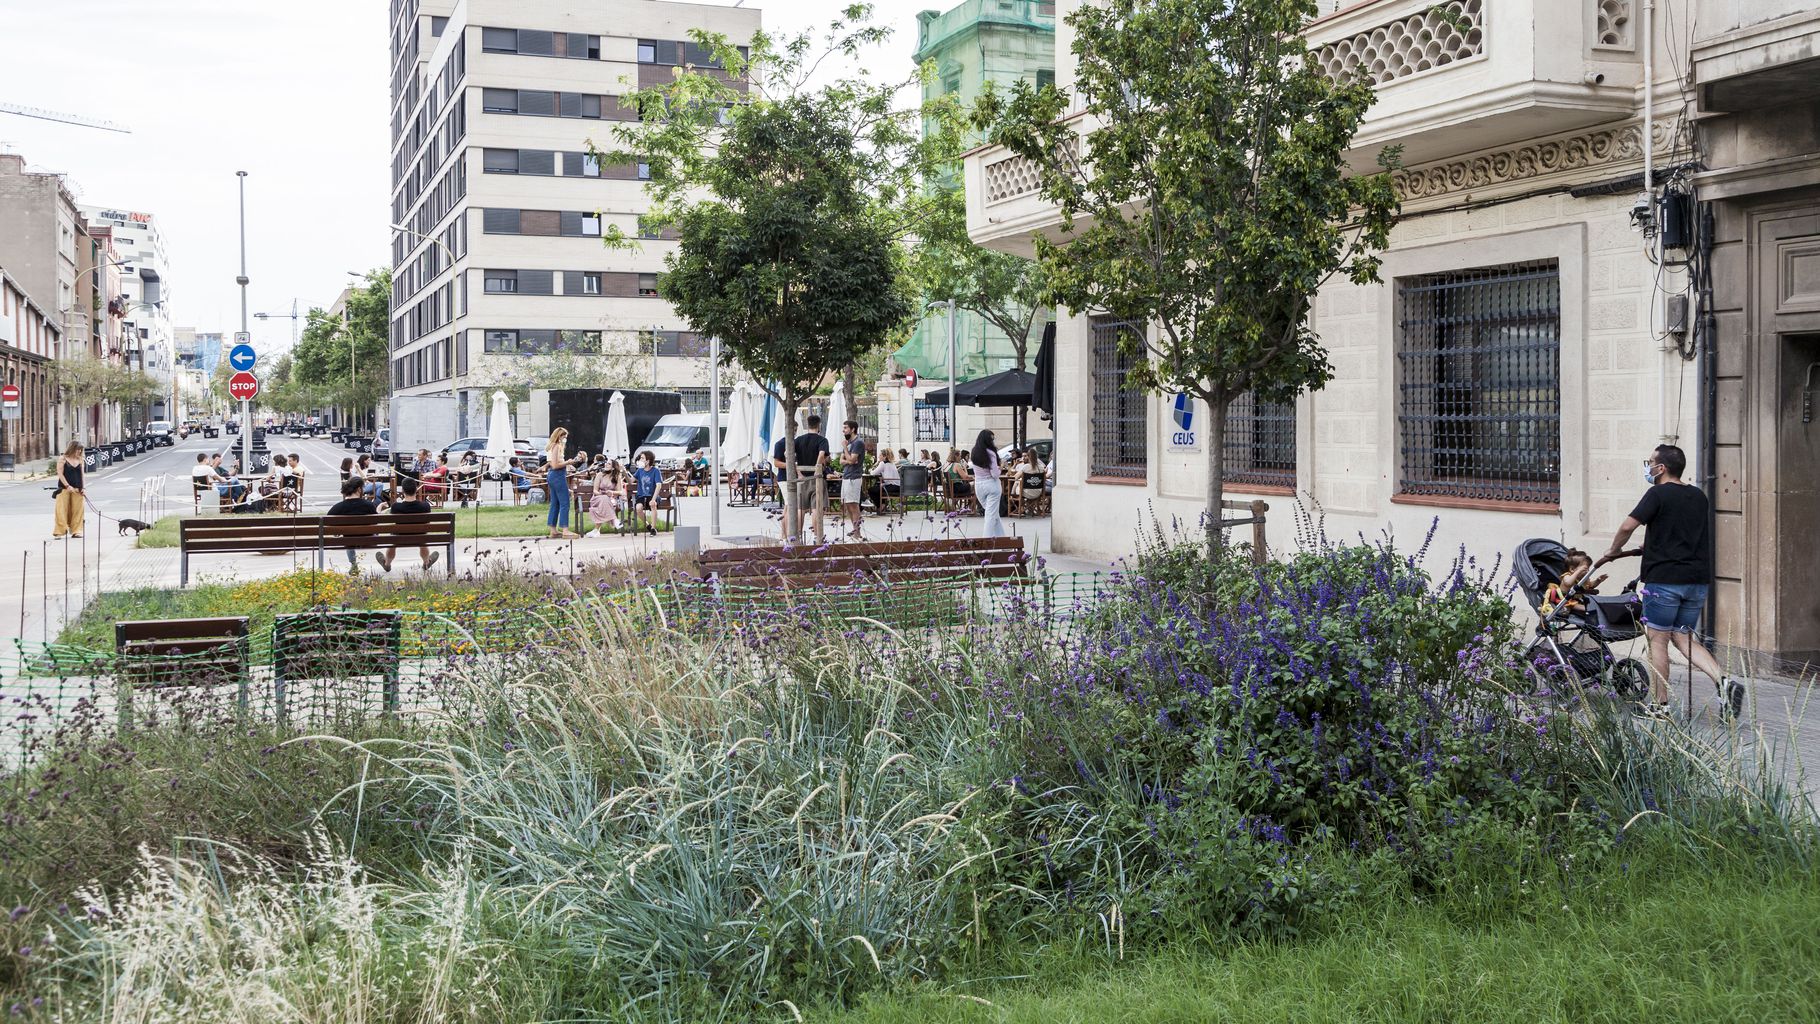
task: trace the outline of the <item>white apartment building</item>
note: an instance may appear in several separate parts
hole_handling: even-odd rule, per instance
[[[121,292],[111,298],[121,300],[121,318],[133,348],[127,349],[128,362],[162,385],[165,398],[151,403],[147,411],[150,419],[172,419],[176,414],[173,374],[177,363],[176,341],[169,303],[169,260],[164,240],[153,214],[108,206],[81,204],[77,207],[89,225],[111,228],[116,258],[123,261],[120,270]]]
[[[601,166],[587,155],[588,144],[613,149],[612,128],[638,116],[619,101],[631,89],[668,80],[677,64],[706,65],[708,56],[687,39],[691,28],[720,32],[735,41],[749,39],[761,26],[755,9],[643,0],[393,0],[391,7],[393,74],[393,258],[392,385],[397,395],[455,394],[468,432],[484,432],[490,390],[504,383],[553,386],[524,378],[525,367],[547,352],[600,353],[598,364],[620,372],[626,385],[705,390],[709,381],[708,341],[693,334],[656,292],[656,279],[674,242],[649,236],[637,251],[609,250],[600,241],[604,229],[617,224],[628,236],[645,237],[640,217],[649,207],[639,165]]]
[[[1327,388],[1280,409],[1238,402],[1224,452],[1229,498],[1268,500],[1270,543],[1293,546],[1297,500],[1324,515],[1327,535],[1343,540],[1390,531],[1411,550],[1435,524],[1437,552],[1467,551],[1488,568],[1526,538],[1546,535],[1598,553],[1643,491],[1643,460],[1659,442],[1677,443],[1690,455],[1689,477],[1715,498],[1718,567],[1711,629],[1723,644],[1800,660],[1820,650],[1820,592],[1811,585],[1820,520],[1820,423],[1801,409],[1820,410],[1820,93],[1820,12],[1810,0],[1653,0],[1654,31],[1645,36],[1645,0],[1449,0],[1445,17],[1431,0],[1325,0],[1306,37],[1334,73],[1366,72],[1378,93],[1352,151],[1354,167],[1369,171],[1382,146],[1403,145],[1402,213],[1376,285],[1331,284],[1317,298],[1312,319],[1337,372]],[[1059,463],[1053,538],[1057,550],[1108,557],[1128,553],[1145,510],[1192,525],[1205,509],[1206,449],[1179,444],[1179,417],[1205,410],[1127,388],[1116,323],[1092,310],[1058,311],[1055,432]],[[969,232],[979,244],[1029,256],[1034,235],[1060,236],[1057,212],[1037,194],[1031,170],[1003,148],[983,147],[965,158]],[[1647,152],[1658,193],[1681,197],[1651,216],[1684,236],[1658,251],[1633,224]],[[1073,33],[1065,21],[1081,0],[1059,3],[1057,83],[1074,81]],[[1080,133],[1090,140],[1095,125],[1076,113]]]

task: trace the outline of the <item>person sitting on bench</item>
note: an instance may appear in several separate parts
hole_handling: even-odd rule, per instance
[[[373,502],[361,496],[364,481],[358,476],[351,476],[341,485],[342,500],[330,507],[326,515],[335,516],[376,515],[377,509]],[[351,572],[357,570],[357,552],[350,548],[345,551]]]
[[[429,513],[433,511],[431,505],[420,497],[418,480],[406,479],[400,485],[401,498],[390,507],[391,514]],[[375,555],[376,560],[385,571],[390,572],[395,562],[397,551],[396,547],[389,547]],[[428,569],[435,565],[441,554],[425,545],[421,545],[419,550],[423,568]]]

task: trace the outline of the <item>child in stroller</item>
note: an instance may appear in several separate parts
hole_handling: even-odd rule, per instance
[[[1534,538],[1519,544],[1513,562],[1513,576],[1539,618],[1533,641],[1522,651],[1521,662],[1538,689],[1572,692],[1601,682],[1622,698],[1641,701],[1649,692],[1649,669],[1638,658],[1617,656],[1610,645],[1639,638],[1643,633],[1640,602],[1634,581],[1620,595],[1606,596],[1595,592],[1606,576],[1589,579],[1594,567],[1591,557],[1549,538]]]

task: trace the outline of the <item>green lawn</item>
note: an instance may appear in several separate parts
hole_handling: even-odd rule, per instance
[[[452,505],[447,510],[457,513],[457,535],[463,539],[482,537],[530,537],[547,535],[548,505],[529,505],[525,506],[491,505],[463,509]],[[173,548],[178,546],[178,522],[192,516],[172,515],[158,520],[152,527],[139,535],[138,546],[144,548]],[[658,528],[660,532],[667,532],[669,528],[660,518]],[[586,524],[590,530],[595,524],[590,518]],[[572,524],[579,532],[580,524]]]
[[[1628,885],[1622,898],[1596,901],[1564,896],[1558,910],[1528,919],[1481,920],[1428,908],[1386,907],[1381,912],[1352,915],[1336,932],[1314,941],[1258,944],[1218,952],[1190,942],[1119,967],[1060,955],[1038,960],[1036,978],[1018,983],[945,985],[919,993],[872,999],[854,1011],[819,1015],[817,1019],[844,1024],[1147,1022],[1232,1022],[1493,1024],[1794,1021],[1820,1019],[1820,880],[1789,874],[1767,882],[1744,875],[1716,880],[1685,873],[1675,878]]]

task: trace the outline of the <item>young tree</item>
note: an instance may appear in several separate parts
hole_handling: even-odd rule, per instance
[[[1344,157],[1374,95],[1365,82],[1331,80],[1309,54],[1300,32],[1315,12],[1314,0],[1102,0],[1071,15],[1078,64],[1075,107],[1086,115],[1063,122],[1067,97],[1019,83],[1007,98],[987,94],[975,115],[990,138],[1038,165],[1042,194],[1061,208],[1061,238],[1036,240],[1036,253],[1057,303],[1153,325],[1121,341],[1139,360],[1130,382],[1155,392],[1186,392],[1204,401],[1209,411],[1207,537],[1211,554],[1219,554],[1226,418],[1231,401],[1250,391],[1266,401],[1287,401],[1330,380],[1332,369],[1306,318],[1321,284],[1338,274],[1356,283],[1373,282],[1399,205],[1389,174],[1395,151],[1379,155],[1380,173],[1355,176]],[[1083,120],[1093,127],[1083,140],[1076,132]]]
[[[318,308],[308,311],[305,328],[292,356],[297,392],[314,400],[347,408],[353,418],[362,419],[390,393],[389,321],[391,284],[390,270],[381,269],[369,272],[363,285],[350,294],[345,320]]]
[[[901,247],[935,212],[939,199],[924,188],[925,176],[959,153],[958,123],[948,104],[899,109],[893,104],[901,83],[879,83],[862,74],[817,86],[810,83],[827,58],[857,61],[865,48],[889,35],[889,29],[871,24],[870,4],[847,7],[820,45],[807,34],[777,41],[760,33],[743,51],[719,36],[696,32],[693,38],[712,55],[712,69],[679,68],[674,81],[628,95],[640,118],[614,130],[615,151],[598,155],[603,163],[643,162],[650,169],[651,227],[675,226],[680,241],[658,288],[694,330],[721,339],[722,360],[742,366],[785,407],[785,473],[795,480],[795,412],[823,381],[876,348],[915,313]],[[796,519],[796,488],[783,487],[788,521]],[[608,230],[607,245],[636,245],[615,229]],[[925,117],[940,127],[925,137]]]

